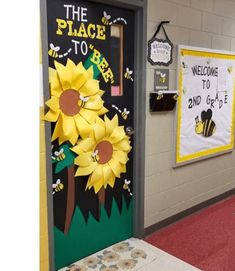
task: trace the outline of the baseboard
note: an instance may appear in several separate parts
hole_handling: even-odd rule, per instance
[[[145,227],[144,233],[145,237],[160,229],[169,225],[181,219],[198,211],[202,209],[220,201],[230,196],[235,194],[235,189],[231,189],[231,190],[224,192],[224,193],[212,198],[205,201],[187,209],[170,217],[163,220],[146,228]]]

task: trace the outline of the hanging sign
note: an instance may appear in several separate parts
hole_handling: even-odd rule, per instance
[[[177,105],[177,120],[176,157],[176,164],[191,162],[221,153],[232,150],[234,145],[234,130],[235,108],[235,53],[193,47],[179,46],[179,71],[178,75],[179,81],[179,91],[180,93]]]
[[[163,25],[164,24],[171,22],[169,21],[162,21],[159,25],[156,31],[153,36],[148,42],[148,54],[147,58],[149,62],[153,65],[160,65],[167,66],[171,64],[172,62],[173,49],[173,45],[168,36]],[[156,38],[156,36],[159,32],[161,28],[162,28],[166,38],[165,40]]]

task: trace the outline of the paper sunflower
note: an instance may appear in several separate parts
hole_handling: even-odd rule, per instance
[[[104,102],[101,98],[104,92],[99,87],[99,81],[94,79],[93,78],[93,68],[92,66],[86,70],[81,61],[77,66],[72,60],[68,59],[66,66],[58,62],[54,62],[56,69],[49,68],[49,78],[51,94],[51,98],[45,103],[49,108],[49,110],[45,116],[45,120],[52,122],[57,122],[52,137],[52,141],[59,137],[59,144],[61,144],[65,141],[70,141],[74,146],[79,136],[84,137],[89,136],[91,129],[90,124],[95,122],[97,116],[105,114],[108,110],[103,105]]]
[[[107,116],[104,117],[104,121],[97,116],[96,122],[92,125],[93,131],[89,138],[80,140],[76,146],[71,149],[80,156],[74,159],[75,164],[79,166],[76,172],[75,176],[85,176],[90,175],[88,179],[86,188],[91,189],[93,186],[96,194],[101,188],[110,185],[113,189],[116,177],[120,178],[121,173],[126,173],[126,164],[128,160],[128,154],[131,149],[130,142],[130,138],[125,134],[124,127],[118,125],[118,117],[116,114],[111,121]]]

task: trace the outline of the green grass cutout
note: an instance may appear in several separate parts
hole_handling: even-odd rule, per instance
[[[99,223],[90,214],[87,225],[79,208],[76,208],[74,216],[71,224],[71,228],[66,236],[54,226],[55,261],[56,270],[66,266],[78,260],[96,252],[117,242],[130,238],[133,234],[133,204],[132,200],[129,207],[127,210],[125,200],[123,199],[122,213],[120,214],[115,200],[113,200],[111,217],[109,219],[103,205],[101,208],[101,214]]]

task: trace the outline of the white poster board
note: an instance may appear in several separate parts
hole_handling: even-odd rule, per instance
[[[201,159],[216,155],[216,154],[232,150],[234,146],[234,130],[235,108],[235,53],[208,49],[183,46],[179,46],[178,59],[178,84],[180,95],[178,99],[177,106],[176,153],[176,165],[192,162]]]

